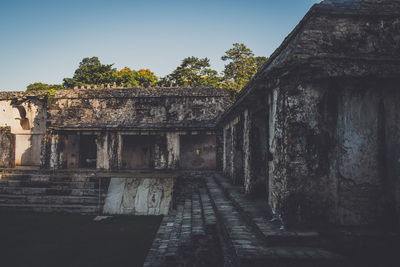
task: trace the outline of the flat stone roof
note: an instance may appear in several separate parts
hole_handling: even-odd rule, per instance
[[[75,89],[57,90],[52,98],[57,99],[74,99],[79,98],[79,99],[102,98],[139,98],[152,97],[152,98],[163,97],[230,97],[229,93],[223,89],[206,87],[154,87],[152,88],[113,88],[91,89]],[[43,98],[47,95],[47,91],[7,91],[3,92],[0,92],[0,100],[7,100],[19,98]]]

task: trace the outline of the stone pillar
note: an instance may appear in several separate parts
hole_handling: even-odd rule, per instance
[[[52,169],[59,169],[60,167],[60,157],[59,152],[60,140],[60,136],[57,134],[52,134],[50,138],[50,162],[49,167]]]
[[[223,131],[223,156],[222,169],[223,173],[226,173],[227,169],[227,144],[227,130],[224,126]]]
[[[108,162],[104,164],[105,168],[108,167],[109,170],[120,169],[122,165],[121,155],[122,151],[122,136],[119,134],[115,132],[108,132],[106,138],[105,137],[106,143],[104,146],[107,149],[104,151],[107,151],[104,160]]]
[[[216,167],[217,171],[222,171],[223,169],[223,164],[224,158],[223,160],[224,154],[224,141],[223,132],[219,127],[216,132]]]
[[[167,149],[168,157],[168,161],[167,163],[168,169],[176,169],[179,167],[180,151],[180,142],[179,133],[175,132],[168,132],[166,135]]]
[[[234,145],[234,135],[233,124],[231,124],[229,130],[230,140],[229,138],[230,144],[229,158],[228,159],[230,163],[229,167],[229,175],[232,180],[234,176],[234,151],[233,153]]]
[[[251,122],[248,109],[247,108],[244,112],[244,117],[243,115],[244,120],[243,133],[243,149],[244,155],[243,153],[244,161],[244,183],[245,191],[247,194],[250,190],[251,168],[251,164],[250,137],[250,132]]]
[[[102,132],[97,138],[97,155],[96,168],[99,169],[103,169],[108,170],[110,165],[110,161],[108,153],[108,133],[106,132]]]
[[[1,150],[0,157],[0,167],[3,168],[11,168],[15,167],[15,135],[11,134],[11,127],[0,127],[0,152]]]

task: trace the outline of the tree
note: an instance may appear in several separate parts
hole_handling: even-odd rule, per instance
[[[140,69],[137,73],[136,79],[140,87],[147,87],[154,86],[158,81],[158,77],[152,72],[148,69]]]
[[[50,85],[52,84],[47,84],[39,82],[37,82],[28,85],[26,90],[29,91],[47,90],[47,91],[51,89],[56,90],[64,89],[62,85],[58,84]]]
[[[101,64],[100,60],[96,57],[89,58],[84,58],[80,63],[78,69],[76,69],[73,78],[64,78],[64,87],[68,88],[72,88],[76,86],[88,85],[92,85],[109,84],[116,82],[118,73],[116,69],[112,68],[113,64],[105,65]]]
[[[181,65],[176,68],[171,74],[162,79],[163,86],[181,86],[194,87],[198,86],[211,87],[217,87],[220,80],[217,71],[211,69],[210,66],[209,59],[207,58],[200,59],[196,57],[188,57],[182,60]]]
[[[136,71],[129,69],[131,68],[125,67],[118,72],[117,77],[117,84],[120,85],[122,85],[120,84],[135,86],[133,87],[139,86],[139,83],[137,79],[138,75]]]
[[[243,44],[234,43],[232,48],[226,51],[224,56],[220,57],[224,61],[230,62],[225,66],[223,79],[223,87],[233,90],[236,94],[242,89],[255,74],[262,65],[266,62],[267,58],[263,57],[255,57],[252,51]]]

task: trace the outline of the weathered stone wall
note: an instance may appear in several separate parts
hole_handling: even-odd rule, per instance
[[[209,88],[142,88],[114,89],[72,90],[61,90],[56,92],[54,96],[47,96],[45,92],[6,92],[0,93],[0,107],[4,107],[2,117],[6,117],[5,124],[12,124],[12,131],[23,131],[17,137],[17,151],[23,150],[23,165],[32,164],[28,159],[34,160],[34,165],[38,165],[41,161],[42,168],[79,168],[80,155],[87,150],[80,148],[80,134],[96,136],[97,154],[96,168],[103,169],[122,169],[134,164],[125,153],[134,153],[135,148],[127,148],[128,136],[132,135],[153,137],[154,141],[149,146],[150,164],[139,168],[158,169],[174,169],[179,168],[180,155],[180,136],[205,129],[215,135],[216,122],[222,113],[231,103],[230,95],[221,89]],[[15,113],[21,111],[20,106],[29,111],[29,118],[23,119],[32,127],[20,130],[21,126],[14,121]],[[213,164],[213,170],[217,164]],[[214,144],[213,149],[217,150]]]
[[[328,223],[349,225],[366,224],[381,224],[394,225],[399,222],[399,160],[398,147],[400,142],[398,112],[394,104],[399,99],[400,49],[400,1],[379,1],[355,2],[326,1],[313,7],[302,21],[270,58],[270,59],[242,91],[237,101],[222,117],[221,126],[224,130],[224,142],[223,167],[224,173],[237,181],[235,154],[240,154],[234,148],[236,118],[244,119],[243,139],[244,163],[244,189],[252,195],[251,184],[257,184],[261,179],[255,173],[262,162],[253,159],[264,157],[254,144],[258,144],[267,150],[265,174],[268,201],[275,215],[282,218],[286,225]],[[263,132],[257,118],[262,118],[262,111],[268,119]],[[256,139],[262,136],[268,140],[267,147]]]
[[[363,224],[395,224],[398,211],[398,199],[399,163],[394,163],[399,159],[396,149],[400,141],[397,137],[399,133],[397,122],[398,111],[395,110],[393,99],[398,99],[400,94],[391,83],[383,81],[348,81],[300,84],[280,89],[284,102],[277,101],[277,122],[274,129],[276,133],[272,142],[271,151],[274,156],[269,177],[271,186],[270,203],[287,221],[302,222],[328,222],[348,225]],[[280,121],[281,116],[287,118]],[[378,85],[381,90],[376,90]]]
[[[171,174],[148,174],[147,178],[145,174],[140,177],[131,178],[127,177],[119,178],[115,177],[111,179],[106,198],[103,210],[105,214],[143,215],[167,215],[169,211],[172,201],[175,176]]]
[[[180,150],[179,154],[180,159],[179,164],[179,169],[192,170],[215,170],[217,167],[216,155],[217,150],[216,146],[217,146],[216,136],[214,132],[202,133],[196,132],[189,135],[180,135]]]
[[[40,165],[40,160],[41,140],[46,128],[46,111],[42,101],[34,98],[30,99],[15,98],[13,99],[3,99],[0,95],[0,127],[10,127],[11,133],[15,135],[16,143],[14,160],[15,158],[15,165]]]
[[[108,127],[106,128],[119,127],[151,128],[180,127],[213,127],[216,120],[220,115],[231,103],[229,95],[224,91],[220,89],[206,88],[153,88],[149,89],[137,88],[131,89],[89,90],[80,91],[76,90],[63,91],[57,92],[50,103],[48,111],[49,115],[48,119],[49,127],[60,128],[85,128]]]
[[[14,158],[15,152],[15,137],[11,132],[11,127],[9,126],[7,127],[0,127],[0,168],[11,168],[15,166],[15,162]]]

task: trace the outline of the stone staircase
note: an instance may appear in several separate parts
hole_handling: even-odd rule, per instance
[[[97,214],[102,209],[107,191],[109,179],[105,178],[98,178],[94,172],[72,172],[30,171],[3,171],[0,175],[0,210],[5,211],[19,211],[52,212],[78,213],[87,214]]]
[[[251,200],[245,197],[238,186],[233,186],[224,178],[217,173],[192,174],[183,175],[181,188],[185,191],[176,201],[176,208],[170,215],[165,216],[146,260],[144,266],[346,266],[346,263],[342,257],[325,249],[328,243],[315,232],[307,232],[289,231],[282,229],[280,224],[271,221],[268,206],[262,201]]]

